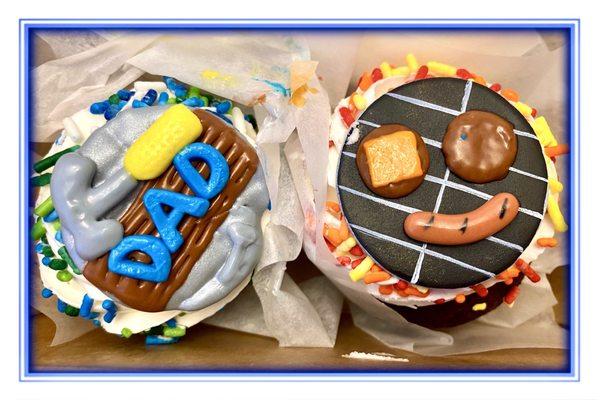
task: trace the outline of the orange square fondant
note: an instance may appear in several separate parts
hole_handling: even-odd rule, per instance
[[[368,141],[364,144],[364,148],[368,165],[371,182],[374,187],[379,187],[420,176],[423,174],[420,158],[417,149],[417,143],[415,135],[410,131],[398,131],[393,133],[377,137]]]

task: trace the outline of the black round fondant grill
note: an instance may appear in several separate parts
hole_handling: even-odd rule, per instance
[[[520,112],[500,95],[483,85],[455,78],[431,78],[413,82],[399,87],[380,97],[363,112],[350,130],[358,130],[359,138],[355,143],[344,145],[338,169],[338,193],[343,212],[355,237],[366,253],[385,269],[410,282],[432,288],[449,288],[466,287],[483,281],[501,272],[513,264],[532,240],[543,217],[547,188],[547,171],[542,148],[532,128]],[[440,146],[447,127],[454,117],[468,110],[477,110],[495,113],[513,124],[518,140],[518,153],[508,175],[504,180],[483,184],[475,184],[462,180],[447,169]],[[402,124],[419,133],[427,145],[430,157],[430,168],[422,185],[409,195],[398,199],[385,199],[373,193],[364,185],[356,166],[355,157],[361,139],[376,127],[388,124]],[[479,207],[494,195],[503,192],[513,193],[520,202],[520,211],[514,221],[504,229],[488,239],[467,245],[447,246],[427,244],[413,240],[404,234],[403,221],[410,213],[421,210],[450,214],[466,213]]]

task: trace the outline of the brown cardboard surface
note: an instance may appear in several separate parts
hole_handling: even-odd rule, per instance
[[[335,348],[281,348],[274,339],[199,324],[189,329],[185,337],[178,344],[162,346],[145,346],[143,336],[136,336],[126,339],[96,329],[73,341],[59,346],[49,347],[55,330],[52,321],[40,314],[34,316],[32,322],[32,370],[42,371],[57,370],[131,370],[148,369],[171,370],[270,370],[274,369],[297,370],[363,370],[368,371],[449,370],[495,370],[512,369],[535,370],[557,370],[563,368],[568,358],[567,350],[551,349],[508,349],[475,354],[444,357],[428,357],[390,348],[353,326],[350,315],[343,313]],[[408,363],[400,362],[370,361],[341,358],[352,351],[371,353],[384,352],[409,359]],[[295,280],[301,281],[319,273],[302,254],[299,259],[289,264],[288,269]],[[559,268],[549,277],[561,304],[564,268]],[[564,307],[558,305],[555,310],[559,322],[565,321]]]

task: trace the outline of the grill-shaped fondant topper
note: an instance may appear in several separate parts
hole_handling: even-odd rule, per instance
[[[543,216],[547,187],[547,172],[541,145],[527,121],[513,106],[498,94],[483,85],[455,78],[433,78],[416,81],[396,88],[375,101],[361,114],[351,130],[358,130],[359,141],[344,145],[338,168],[338,193],[343,212],[358,243],[376,263],[407,281],[429,287],[442,288],[466,287],[483,281],[498,274],[513,264],[532,240]],[[409,160],[404,163],[408,167],[417,160],[416,149],[423,174],[402,176],[402,168],[392,165],[388,171],[379,165],[387,184],[375,189],[365,176],[371,177],[367,157],[361,158],[374,136],[390,140],[388,147],[375,155],[384,156],[397,138],[390,136],[403,131],[413,132],[417,142],[407,141]],[[405,191],[396,190],[403,184]],[[419,147],[419,137],[425,146]],[[406,230],[405,221],[410,225]]]

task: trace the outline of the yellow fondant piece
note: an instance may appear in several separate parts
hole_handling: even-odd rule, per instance
[[[419,66],[418,62],[414,54],[410,53],[406,56],[406,61],[409,69],[410,69],[411,72],[415,72],[418,70]]]
[[[541,117],[535,118],[533,126],[535,132],[543,147],[552,146],[556,146],[558,143],[553,134],[545,118],[542,115]]]
[[[339,245],[336,249],[337,252],[344,253],[349,252],[357,243],[354,237],[349,237]]]
[[[399,76],[404,77],[410,75],[410,68],[407,66],[402,66],[392,69],[391,74],[392,72],[392,76]]]
[[[180,104],[173,106],[163,113],[130,147],[125,154],[124,163],[125,168],[136,180],[146,180],[153,179],[161,175],[170,165],[174,157],[182,148],[196,140],[202,132],[202,126],[198,117],[184,105]]]
[[[369,257],[365,257],[361,263],[355,268],[348,273],[352,281],[356,282],[364,278],[365,275],[369,272],[371,268],[374,264],[374,261]]]
[[[531,107],[525,103],[521,102],[516,102],[512,104],[514,105],[514,106],[522,115],[526,116],[530,116],[532,112],[533,111]]]
[[[431,61],[427,63],[428,70],[439,75],[446,76],[455,76],[458,69],[450,65],[434,61]]]
[[[420,176],[423,174],[420,158],[417,149],[417,141],[413,132],[409,131],[399,131],[389,134],[383,135],[365,142],[364,147],[372,185],[375,187],[379,187]]]
[[[548,198],[547,210],[556,231],[561,232],[565,232],[568,228],[568,227],[562,213],[561,212],[557,201],[554,196],[550,195]]]
[[[390,78],[388,77],[392,76],[392,69],[389,63],[387,62],[383,62],[382,64],[381,62],[380,69],[382,73],[383,77],[384,78]]]
[[[563,191],[563,184],[556,179],[550,178],[548,181],[552,193],[558,193]]]

